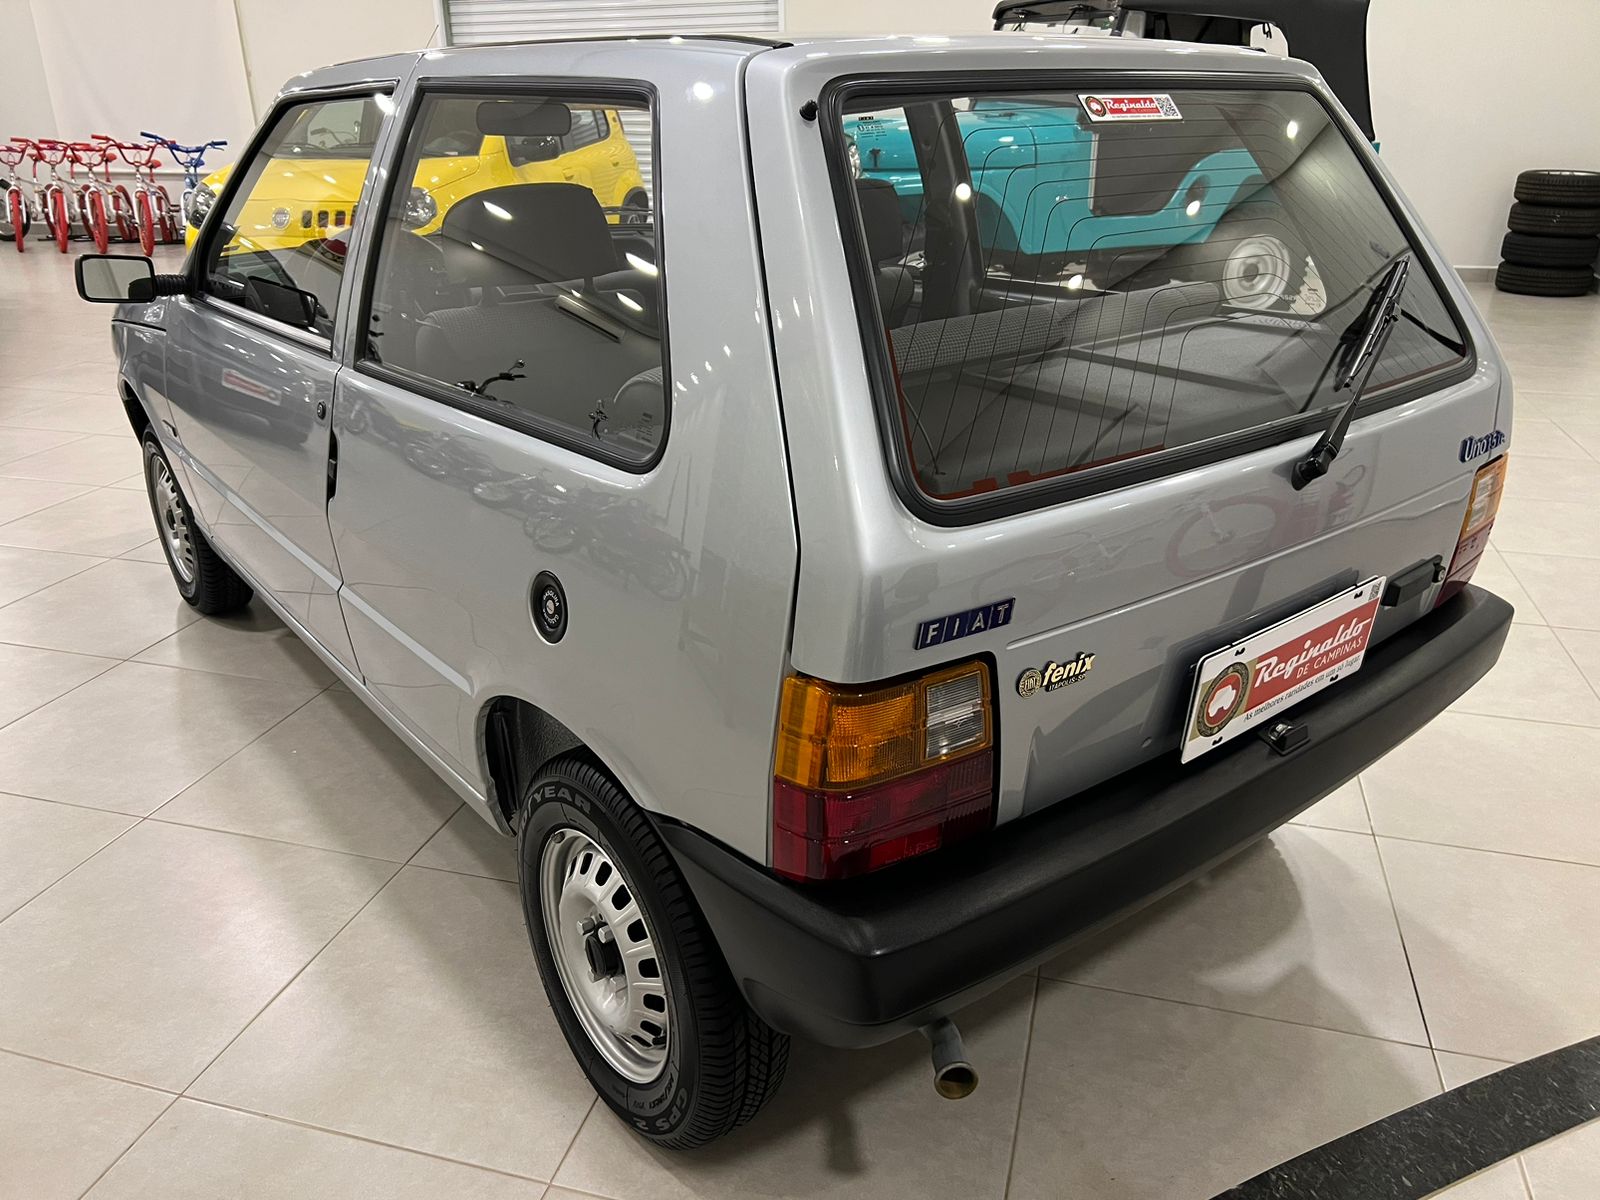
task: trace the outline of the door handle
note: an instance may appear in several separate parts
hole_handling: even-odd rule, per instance
[[[327,416],[328,409],[324,401],[318,400],[315,405],[315,416],[318,421],[325,421]]]

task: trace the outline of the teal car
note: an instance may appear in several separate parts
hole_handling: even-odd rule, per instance
[[[1298,286],[1302,260],[1283,237],[1249,232],[1239,218],[1271,193],[1270,185],[1254,155],[1238,139],[1208,135],[1204,114],[1162,122],[1095,124],[1084,105],[1095,97],[1075,99],[974,98],[955,117],[972,181],[956,187],[971,189],[980,240],[990,267],[1035,273],[1041,264],[1062,272],[1085,271],[1102,283],[1188,247],[1190,257],[1212,260],[1227,301],[1241,307],[1269,308],[1279,304]],[[907,229],[919,229],[923,218],[923,173],[919,170],[912,131],[902,108],[846,116],[843,124],[851,171],[860,180],[892,185]],[[1096,167],[1115,158],[1138,160],[1137,170],[1102,171],[1117,191],[1096,190]]]

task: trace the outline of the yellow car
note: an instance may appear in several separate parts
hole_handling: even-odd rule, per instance
[[[475,126],[476,101],[462,100],[460,121],[442,121],[436,112],[430,126],[460,130],[432,138],[419,161],[406,211],[406,227],[422,235],[436,231],[448,209],[462,197],[495,187],[524,183],[572,182],[590,189],[616,224],[631,210],[648,213],[649,195],[617,110],[573,108],[570,132],[558,137],[521,137],[480,134]],[[349,128],[339,128],[333,104],[310,110],[275,138],[277,148],[243,204],[230,245],[222,251],[283,249],[334,236],[353,221],[377,129],[366,129],[373,109],[353,102]],[[228,164],[205,178],[192,197],[186,220],[186,246],[192,246],[202,223],[233,168]],[[317,128],[298,129],[315,116]]]

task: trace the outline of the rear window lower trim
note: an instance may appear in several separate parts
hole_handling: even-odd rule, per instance
[[[847,163],[843,123],[845,102],[859,95],[938,96],[957,90],[971,95],[1016,93],[1040,87],[1062,90],[1205,87],[1305,93],[1325,107],[1333,125],[1346,140],[1462,336],[1464,353],[1460,364],[1413,385],[1394,385],[1363,400],[1354,417],[1358,420],[1457,385],[1475,374],[1479,360],[1470,329],[1429,255],[1423,252],[1418,229],[1400,208],[1368,157],[1364,136],[1307,81],[1288,75],[1191,72],[970,71],[840,76],[829,81],[819,93],[820,127],[837,222],[843,242],[880,438],[895,490],[910,513],[928,524],[947,527],[971,525],[1168,477],[1323,431],[1328,422],[1327,413],[1297,415],[1192,444],[955,499],[937,499],[923,491],[916,480],[907,440],[901,434],[887,337],[881,323]]]

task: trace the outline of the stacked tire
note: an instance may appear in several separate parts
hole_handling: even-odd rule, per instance
[[[1600,171],[1536,170],[1522,173],[1518,179],[1502,251],[1503,260],[1495,279],[1500,291],[1534,296],[1567,297],[1587,295],[1597,287],[1596,264],[1600,257]]]

